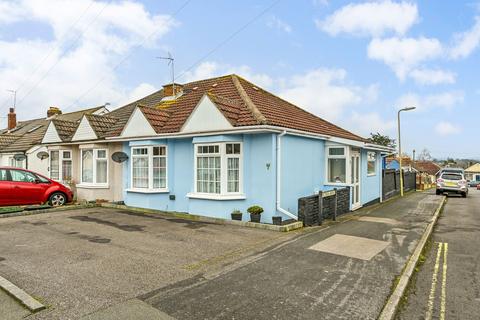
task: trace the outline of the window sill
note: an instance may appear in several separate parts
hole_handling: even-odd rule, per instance
[[[367,177],[372,177],[378,175],[375,173],[371,174],[367,174]]]
[[[136,193],[152,194],[169,193],[169,190],[167,189],[142,189],[130,188],[125,190],[127,191],[125,192]]]
[[[246,199],[246,198],[245,194],[237,194],[227,195],[215,194],[195,193],[188,193],[186,197],[196,199],[217,200],[221,200],[219,201],[228,200],[242,200]]]
[[[109,185],[107,184],[77,184],[76,187],[82,189],[109,189]]]

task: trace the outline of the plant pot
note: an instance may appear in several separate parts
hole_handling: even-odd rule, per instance
[[[272,219],[274,225],[282,225],[282,217],[280,216],[273,216]]]
[[[233,220],[242,221],[242,213],[231,213],[231,219]]]
[[[250,214],[250,218],[251,222],[253,222],[260,223],[261,215],[262,214]]]

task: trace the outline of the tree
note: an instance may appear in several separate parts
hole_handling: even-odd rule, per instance
[[[396,147],[396,143],[395,139],[393,139],[386,135],[383,135],[378,132],[376,133],[370,133],[370,136],[369,141],[375,144],[384,146],[389,147],[395,149]]]
[[[432,157],[429,150],[425,148],[419,153],[418,158],[418,160],[424,161],[428,161],[432,160]]]

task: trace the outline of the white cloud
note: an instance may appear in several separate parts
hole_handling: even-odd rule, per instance
[[[342,33],[347,33],[362,36],[381,36],[389,32],[393,32],[400,35],[405,34],[418,20],[418,10],[416,4],[407,2],[393,2],[388,0],[377,2],[369,2],[357,4],[349,4],[334,12],[323,21],[316,20],[317,27],[333,36]]]
[[[443,121],[441,122],[439,122],[435,127],[435,131],[440,135],[444,136],[453,134],[457,134],[461,132],[461,128],[449,122]]]
[[[465,32],[461,33],[455,35],[455,41],[454,46],[450,50],[450,54],[451,58],[455,59],[464,58],[468,56],[479,46],[480,42],[480,16],[475,17],[475,23],[473,27],[469,30]]]
[[[148,12],[143,5],[133,0],[120,2],[106,2],[86,0],[69,1],[65,0],[25,0],[11,4],[8,10],[17,14],[9,20],[0,20],[0,24],[31,22],[40,23],[52,29],[52,37],[48,39],[35,39],[21,38],[11,41],[0,41],[0,87],[9,88],[21,87],[18,93],[20,119],[36,116],[43,116],[48,105],[55,105],[63,108],[72,104],[77,97],[103,78],[103,82],[80,101],[75,108],[111,102],[113,107],[126,100],[130,94],[128,89],[118,81],[114,68],[123,55],[144,42],[146,38],[153,34],[144,45],[149,46],[156,46],[160,38],[172,29],[176,23],[168,15],[154,15]],[[51,53],[35,74],[32,74],[47,53]],[[37,82],[38,86],[28,97],[24,98]],[[3,5],[0,8],[0,17],[6,12]],[[77,24],[71,25],[83,14]]]
[[[382,39],[373,39],[368,46],[368,57],[372,59],[382,61],[392,69],[400,80],[404,80],[410,71],[422,62],[434,58],[439,57],[443,51],[441,43],[437,39],[431,38],[402,38],[392,37],[394,38]]]
[[[237,66],[233,66],[225,64],[221,64],[216,62],[211,61],[207,61],[198,65],[195,69],[184,74],[181,79],[178,80],[181,82],[189,82],[204,79],[220,76],[228,74],[236,74],[262,87],[268,88],[272,87],[274,81],[271,77],[266,74],[260,73],[255,73],[250,67],[245,65]]]
[[[422,96],[417,94],[411,93],[406,94],[402,96],[397,100],[396,104],[397,108],[411,107],[415,107],[419,110],[426,110],[432,108],[443,108],[448,110],[452,108],[456,105],[461,104],[464,100],[464,93],[461,91],[448,91],[446,92]]]
[[[152,85],[148,83],[141,83],[129,93],[129,95],[119,104],[126,104],[130,102],[138,100],[144,97],[153,93],[159,89],[157,88]]]
[[[449,84],[455,83],[456,78],[455,74],[451,72],[438,69],[415,69],[410,72],[409,76],[414,79],[417,84],[426,85]]]
[[[267,26],[271,28],[278,29],[282,31],[287,33],[291,33],[292,32],[292,28],[289,24],[277,17],[273,15],[267,19]]]
[[[371,133],[381,132],[382,134],[391,133],[396,126],[396,121],[392,120],[383,119],[378,113],[374,112],[361,113],[353,111],[350,117],[345,123],[345,127],[363,136],[367,136]]]
[[[331,121],[338,119],[343,113],[346,107],[357,105],[362,102],[375,100],[378,94],[378,87],[374,85],[365,88],[348,84],[346,81],[347,74],[345,70],[341,69],[319,69],[310,71],[305,74],[293,76],[292,78],[284,80],[279,95],[283,98],[319,116]]]

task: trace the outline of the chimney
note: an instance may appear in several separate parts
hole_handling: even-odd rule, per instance
[[[47,118],[50,118],[56,115],[58,115],[62,114],[62,111],[57,107],[50,107],[47,111]]]
[[[14,107],[9,109],[8,118],[8,130],[10,130],[14,129],[17,125],[16,115]]]
[[[182,85],[175,83],[171,83],[173,84],[168,84],[163,86],[164,93],[164,97],[168,97],[180,95],[183,91],[183,85]]]

